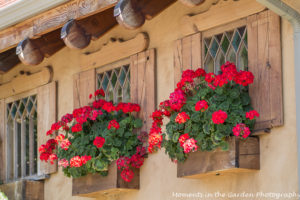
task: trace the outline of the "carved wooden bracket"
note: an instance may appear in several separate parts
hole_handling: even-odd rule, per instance
[[[139,52],[143,51],[148,48],[149,43],[149,39],[147,34],[145,33],[139,33],[139,34],[135,36],[135,38],[125,41],[121,39],[113,39],[113,38],[107,43],[103,45],[101,49],[95,52],[87,54],[81,55],[80,60],[80,64],[82,71],[102,66],[130,56]]]
[[[19,75],[15,76],[13,79],[8,82],[0,84],[0,99],[6,98],[26,91],[36,88],[39,86],[44,85],[52,81],[53,76],[53,72],[52,67],[48,66],[42,69],[42,70],[35,73],[25,72],[26,71],[21,71]]]
[[[238,1],[232,0],[207,0],[200,6],[203,6],[203,9],[201,13],[194,15],[187,15],[182,18],[181,23],[181,30],[183,35],[187,35],[192,34],[196,32],[202,31],[221,25],[229,23],[234,21],[248,16],[262,11],[266,9],[266,7],[255,1],[251,0],[242,0]]]

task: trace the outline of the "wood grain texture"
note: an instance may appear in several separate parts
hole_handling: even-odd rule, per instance
[[[51,126],[55,121],[56,123],[57,115],[57,100],[56,96],[57,94],[56,89],[57,87],[56,82],[52,82],[48,84],[43,86],[42,86],[37,89],[37,111],[38,119],[37,126],[38,144],[38,148],[41,144],[45,144],[49,138],[46,134],[47,131],[50,130]],[[38,175],[50,174],[53,173],[57,171],[57,162],[54,162],[53,166],[50,163],[42,162],[39,158],[38,161]]]
[[[165,9],[177,1],[175,0],[163,0],[165,1],[157,0],[150,0],[152,1],[146,0],[141,0],[139,1],[141,12],[143,13],[147,20],[150,20],[156,16],[160,13]]]
[[[13,48],[5,52],[1,53],[0,54],[0,74],[6,73],[7,72],[18,64],[20,63],[20,59],[19,61],[17,54],[16,56],[16,48]]]
[[[256,13],[258,13],[266,9],[264,6],[253,0],[229,1],[220,0],[216,5],[209,7],[207,11],[194,15],[187,15],[182,18],[181,25],[181,30],[185,35],[195,33],[195,32],[207,30],[214,27],[232,22],[239,19],[247,17]],[[217,2],[211,1],[211,4]]]
[[[0,53],[15,46],[22,40],[27,37],[31,38],[35,38],[57,29],[63,26],[68,20],[73,19],[81,19],[103,11],[114,6],[117,2],[117,0],[73,0],[59,6],[53,9],[47,11],[35,16],[9,28],[0,31]]]
[[[74,108],[78,108],[81,107],[86,106],[94,100],[94,96],[92,99],[89,99],[89,95],[94,93],[96,89],[96,73],[95,69],[90,69],[90,70],[82,72],[79,73],[74,75],[73,80],[73,94]]]
[[[202,44],[201,46],[202,41],[201,32],[194,34],[175,41],[174,47],[174,51],[173,56],[174,54],[174,87],[176,87],[176,84],[180,81],[182,72],[185,70],[189,69],[193,69],[194,70],[201,67],[202,63],[202,56],[201,52]]]
[[[30,181],[24,180],[22,181],[18,181],[6,184],[0,185],[0,190],[3,192],[7,195],[8,199],[17,200],[44,200],[44,182],[42,181]]]
[[[280,17],[271,11],[264,11],[264,12],[248,17],[247,21],[248,39],[249,48],[248,53],[249,60],[248,67],[255,77],[254,82],[249,88],[252,106],[260,113],[260,117],[256,121],[255,130],[262,130],[274,127],[283,125],[282,77],[281,54],[280,24]]]
[[[155,82],[156,60],[156,54],[155,49],[151,49],[144,52],[139,53],[135,55],[131,56],[131,63],[130,67],[131,71],[131,102],[134,103],[138,103],[141,107],[141,109],[137,116],[143,120],[143,126],[141,130],[148,132],[151,127],[151,121],[147,119],[149,118],[156,106],[156,92],[155,88],[156,88]]]
[[[24,92],[35,88],[48,83],[52,80],[52,69],[48,67],[44,67],[41,71],[31,74],[27,75],[26,73],[18,75],[17,77],[13,78],[10,82],[4,83],[0,86],[0,99],[5,98]]]
[[[225,173],[227,171],[231,173],[235,173],[239,171],[258,170],[260,167],[260,162],[259,139],[255,137],[251,137],[244,141],[239,140],[234,137],[228,138],[229,146],[229,151],[223,151],[219,149],[211,152],[204,152],[198,151],[190,154],[186,161],[183,163],[178,163],[177,170],[177,176],[180,177],[195,178],[199,178],[208,174],[211,175],[211,174],[218,175]]]
[[[44,55],[41,50],[40,50],[38,45],[35,44],[34,40],[32,40],[28,38],[26,38],[19,43],[16,49],[16,53],[21,61],[24,65],[36,65],[40,64],[43,60],[44,59]]]
[[[130,40],[125,41],[119,40],[121,39],[110,41],[104,45],[102,47],[100,50],[89,54],[84,54],[80,56],[80,65],[82,70],[86,70],[91,69],[105,65],[113,62],[130,56],[134,54],[138,53],[147,49],[149,44],[149,40],[148,36],[144,33],[139,33],[136,37]]]
[[[1,159],[0,168],[0,182],[4,182],[5,181],[6,169],[6,164],[5,166],[6,160],[6,147],[5,143],[6,139],[5,134],[6,136],[5,126],[6,122],[5,118],[6,112],[6,105],[4,99],[1,99],[0,102],[0,161]]]
[[[73,178],[72,183],[72,195],[75,196],[88,197],[92,198],[96,198],[104,194],[111,193],[113,193],[117,191],[126,191],[135,190],[139,189],[139,169],[134,169],[134,177],[130,183],[126,182],[122,179],[120,175],[120,171],[117,168],[116,162],[112,162],[109,168],[108,176],[104,177],[98,174],[89,174],[86,176],[78,178]]]

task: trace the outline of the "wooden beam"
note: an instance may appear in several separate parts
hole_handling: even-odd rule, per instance
[[[13,48],[5,52],[1,53],[0,54],[0,74],[6,73],[7,72],[15,66],[21,62],[16,54],[16,48]]]
[[[67,46],[72,49],[82,49],[86,47],[90,44],[91,37],[86,32],[75,20],[70,20],[69,22],[64,25],[61,31],[61,37],[66,45]]]
[[[202,4],[205,0],[179,0],[180,2],[187,6],[192,7]]]
[[[152,1],[146,0],[140,0],[141,10],[147,20],[151,20],[152,18],[156,16],[160,13],[165,9],[177,1],[175,0],[150,0]]]
[[[82,19],[86,17],[90,16],[103,11],[116,5],[117,0],[74,0],[69,2],[35,16],[9,28],[0,31],[0,53],[9,49],[16,46],[19,42],[25,38],[35,38],[57,29],[63,26],[68,20],[73,19]]]
[[[83,71],[94,68],[102,66],[130,56],[139,52],[143,51],[148,48],[149,43],[149,39],[147,35],[144,33],[139,33],[136,37],[130,40],[124,41],[120,39],[116,40],[117,39],[112,39],[106,44],[98,51],[80,56],[80,64],[81,68]]]
[[[11,80],[9,82],[3,83],[0,86],[0,99],[2,99],[30,90],[42,85],[44,85],[50,82],[51,82],[53,74],[52,73],[52,68],[50,67],[45,67],[40,71],[32,74],[28,72],[26,73],[23,72],[19,75],[15,77]]]
[[[196,32],[207,30],[214,27],[232,22],[239,19],[258,13],[266,9],[266,7],[253,0],[242,0],[238,1],[230,0],[208,0],[202,5],[206,4],[207,10],[201,13],[194,15],[187,15],[182,18],[181,23],[181,29],[183,34],[186,35],[192,34]]]
[[[26,65],[37,65],[41,63],[43,61],[44,57],[43,53],[35,43],[34,41],[28,38],[26,38],[19,43],[16,50],[16,53],[21,61],[23,63]]]

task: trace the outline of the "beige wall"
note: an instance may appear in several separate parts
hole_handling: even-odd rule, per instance
[[[297,192],[297,165],[296,142],[295,98],[294,89],[293,29],[290,24],[286,21],[282,19],[283,68],[284,104],[284,116],[285,122],[283,127],[279,128],[273,129],[271,134],[267,135],[261,136],[261,170],[252,173],[238,174],[232,174],[225,176],[214,176],[196,180],[176,178],[176,165],[171,162],[167,155],[164,154],[164,150],[149,156],[141,170],[140,191],[120,195],[115,197],[111,197],[111,199],[132,200],[166,200],[179,199],[172,196],[172,192],[182,192],[186,193],[191,192],[213,193],[217,191],[228,193],[231,192],[255,192],[259,191],[268,192]],[[119,26],[115,28],[107,34],[101,39],[94,42],[84,51],[72,50],[65,48],[50,58],[46,60],[38,67],[29,67],[19,66],[2,77],[3,81],[7,80],[14,75],[22,68],[35,71],[40,67],[50,64],[54,67],[54,78],[59,82],[58,97],[58,111],[59,117],[67,112],[71,112],[73,107],[72,103],[72,74],[79,72],[79,64],[78,57],[82,52],[89,51],[93,51],[99,49],[101,44],[106,41],[110,37],[121,37],[125,39],[131,38],[138,32],[143,31],[148,33],[150,37],[150,48],[157,48],[157,101],[159,102],[168,98],[168,94],[173,90],[173,56],[172,45],[174,40],[182,37],[179,27],[180,18],[188,13],[201,11],[197,7],[192,9],[184,6],[179,3],[175,3],[154,19],[146,22],[144,26],[138,30],[133,31],[129,31]],[[59,173],[52,175],[50,179],[46,180],[45,189],[45,200],[65,200],[86,199],[71,196],[71,192],[72,186],[71,179],[64,177],[60,169]]]

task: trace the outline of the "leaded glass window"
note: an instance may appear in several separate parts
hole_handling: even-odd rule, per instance
[[[221,65],[228,61],[236,63],[237,67],[239,67],[239,70],[247,70],[248,64],[248,57],[247,34],[247,30],[245,25],[241,27],[237,28],[207,37],[204,37],[203,41],[204,55],[204,67],[207,72],[213,72],[219,75]]]
[[[128,64],[124,64],[124,65],[105,71],[97,74],[97,89],[103,89],[105,92],[105,97],[107,101],[111,101],[115,103],[117,103],[121,101],[124,102],[129,102],[130,100],[130,65]]]
[[[7,113],[6,117],[7,121],[6,125],[7,129],[6,142],[6,158],[7,162],[6,165],[7,171],[6,178],[8,182],[35,175],[37,174],[37,102],[36,95],[27,97],[11,102],[6,105]]]

